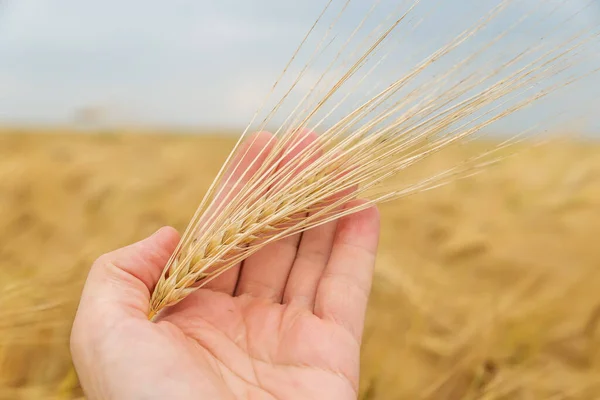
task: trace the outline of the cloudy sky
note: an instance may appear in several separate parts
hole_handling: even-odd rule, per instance
[[[3,0],[0,7],[0,122],[64,123],[71,121],[76,110],[89,106],[105,108],[115,118],[127,122],[170,125],[201,125],[237,127],[246,124],[293,51],[328,0],[287,1],[283,0],[102,0]],[[592,27],[600,25],[600,13],[595,0],[567,0],[571,6],[548,17],[540,28],[545,29],[576,10],[584,10],[574,17],[575,26],[588,25]],[[485,1],[425,0],[425,2],[453,5],[446,13],[438,13],[438,18],[446,18],[446,22],[465,17],[474,5]],[[413,48],[433,43],[447,34],[432,20],[428,29],[411,39]],[[587,93],[577,97],[588,110],[600,89],[597,77]],[[340,27],[350,29],[360,20],[364,7],[349,10],[350,16]],[[520,0],[530,6],[542,0]],[[557,4],[563,0],[544,0],[550,4]],[[363,5],[371,1],[359,0]]]

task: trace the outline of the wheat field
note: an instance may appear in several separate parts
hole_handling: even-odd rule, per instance
[[[361,399],[600,399],[600,252],[597,247],[600,236],[600,145],[592,143],[558,140],[524,151],[478,175],[381,206],[383,231],[362,356]],[[164,132],[141,133],[126,130],[96,134],[76,134],[68,129],[24,130],[4,129],[0,135],[0,399],[77,399],[82,394],[71,372],[68,344],[70,325],[87,270],[96,256],[140,239],[163,225],[171,225],[182,231],[236,140],[219,134],[168,134]],[[414,179],[440,170],[479,150],[485,143],[478,142],[449,149],[403,172],[398,179]]]

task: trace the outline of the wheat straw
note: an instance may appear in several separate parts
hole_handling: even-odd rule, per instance
[[[457,177],[471,174],[493,161],[487,160],[492,151],[428,178],[402,188],[395,188],[385,185],[400,172],[451,145],[472,137],[492,124],[513,114],[593,73],[596,69],[570,74],[575,68],[587,65],[585,55],[598,38],[598,32],[585,30],[557,44],[547,44],[542,40],[536,45],[511,53],[504,62],[490,56],[484,67],[463,75],[463,70],[493,49],[513,30],[527,22],[533,11],[524,15],[486,43],[472,48],[466,57],[420,85],[417,81],[439,62],[464,49],[467,44],[507,10],[513,1],[501,1],[477,22],[457,35],[410,70],[336,119],[333,115],[342,109],[356,89],[367,82],[387,59],[386,46],[393,46],[395,34],[412,20],[422,2],[417,0],[368,31],[366,27],[375,13],[378,3],[363,17],[318,77],[291,109],[256,157],[247,161],[248,152],[259,136],[249,139],[246,152],[238,150],[262,110],[257,112],[221,169],[197,210],[152,294],[150,318],[166,307],[172,306],[270,243],[353,213],[375,204],[431,189]],[[332,46],[336,38],[329,40],[352,1],[343,0],[339,12],[334,10],[335,1],[330,0],[298,47],[267,97],[273,96],[291,67],[328,12],[334,12],[333,20],[292,83],[266,115],[256,130],[264,131],[282,109],[309,70]],[[353,51],[347,51],[352,40],[366,30],[366,36]],[[366,198],[367,202],[352,208],[343,207],[356,197]],[[497,149],[511,144],[510,140]]]

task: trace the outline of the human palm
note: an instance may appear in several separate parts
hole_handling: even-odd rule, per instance
[[[324,399],[349,399],[358,397],[359,352],[379,233],[379,218],[374,207],[366,210],[270,244],[173,307],[167,309],[152,323],[147,318],[150,295],[179,239],[177,231],[166,227],[145,240],[100,257],[91,269],[72,330],[71,347],[76,370],[88,399]]]
[[[200,293],[195,300],[202,303],[197,309],[187,308],[169,316],[166,323],[160,323],[158,327],[168,340],[174,336],[186,339],[170,349],[173,358],[189,358],[189,366],[195,365],[196,370],[204,375],[211,373],[211,390],[217,389],[221,398],[267,399],[356,398],[359,352],[359,344],[347,329],[331,321],[323,320],[301,306],[276,304],[246,295],[234,298],[223,294],[205,291]]]

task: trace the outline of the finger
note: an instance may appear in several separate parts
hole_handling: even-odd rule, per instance
[[[296,257],[286,286],[283,303],[288,304],[293,303],[301,307],[314,311],[315,298],[319,282],[330,257],[338,223],[336,219],[326,224],[318,226],[303,233]],[[311,214],[319,219],[334,214],[344,209],[343,202],[347,202],[356,195],[356,187],[351,187],[335,194],[316,206]],[[347,172],[332,178],[341,179]]]
[[[273,134],[265,131],[261,131],[254,134],[244,141],[232,159],[229,168],[223,176],[221,188],[217,203],[230,200],[239,192],[261,167],[275,145],[277,140]]]
[[[229,201],[237,193],[242,189],[262,165],[270,153],[276,142],[274,136],[267,132],[258,132],[247,139],[241,147],[232,161],[230,169],[225,173],[223,181],[224,185],[220,195],[219,194],[220,201]],[[205,288],[233,295],[239,277],[240,269],[240,264],[238,263],[205,285]],[[208,215],[212,214],[210,210],[206,214]]]
[[[294,303],[313,311],[318,284],[330,257],[338,223],[335,220],[326,224],[318,226],[303,233],[301,241],[286,285],[283,302],[285,304]],[[343,209],[343,205],[330,209],[328,207],[334,207],[337,203],[350,197],[356,192],[356,188],[350,188],[334,195],[316,207],[316,210],[311,215],[315,215],[319,212],[325,212],[325,215],[330,215]]]
[[[345,217],[339,220],[329,261],[318,286],[315,302],[315,314],[323,319],[332,321],[344,327],[359,341],[361,340],[366,310],[372,282],[372,278],[379,238],[379,214],[376,207],[372,207]],[[347,207],[352,207],[362,204],[360,200],[348,203]]]
[[[168,227],[161,229],[151,236],[139,242],[99,257],[93,265],[88,276],[81,298],[78,315],[86,320],[109,320],[113,318],[133,317],[146,319],[149,306],[150,295],[179,240],[179,235],[175,229]]]
[[[334,221],[307,231],[303,234],[286,286],[283,299],[283,304],[293,304],[313,310],[317,287],[323,272],[330,258],[333,242],[338,222]]]
[[[262,249],[245,260],[242,267],[238,284],[236,295],[248,294],[258,298],[264,298],[276,302],[281,302],[284,290],[292,265],[294,261],[301,236],[297,234],[269,244]],[[307,131],[300,131],[296,139],[288,145],[291,152],[283,157],[278,167],[278,172],[286,167],[296,173],[305,168],[318,157],[318,153],[306,161],[300,163],[297,158],[305,148],[318,139],[316,133]],[[292,215],[292,218],[304,217],[306,214]]]

